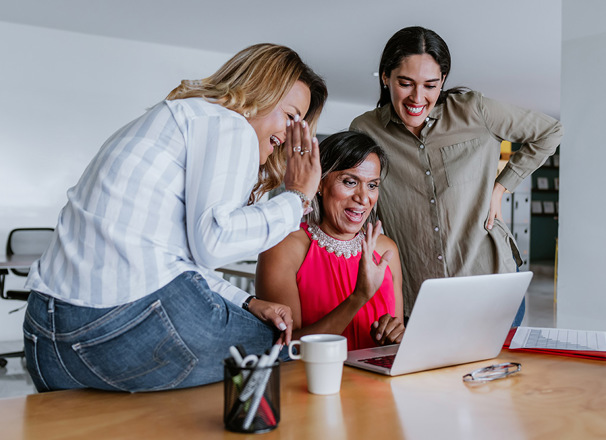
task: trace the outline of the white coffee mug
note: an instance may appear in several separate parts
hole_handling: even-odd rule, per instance
[[[306,335],[297,340],[293,340],[289,345],[288,350],[289,356],[293,359],[301,359],[305,364],[308,388],[309,392],[322,395],[339,393],[340,389],[343,366],[343,364],[347,357],[347,340],[344,336],[329,334],[315,334],[313,335]],[[297,344],[299,347],[299,354],[294,354],[293,349]]]

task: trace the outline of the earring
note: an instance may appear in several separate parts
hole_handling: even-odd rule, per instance
[[[250,117],[250,113],[249,111],[245,111],[243,114],[244,117],[248,119]]]
[[[386,84],[383,84],[383,88],[386,89],[388,88]]]
[[[320,196],[322,195],[320,190],[319,192],[318,190],[317,195]]]

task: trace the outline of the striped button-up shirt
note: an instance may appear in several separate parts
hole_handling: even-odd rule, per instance
[[[302,212],[300,199],[294,193],[283,193],[267,201],[247,206],[247,201],[258,176],[259,162],[258,140],[252,126],[239,114],[199,98],[160,102],[143,115],[119,130],[106,142],[88,166],[77,184],[68,191],[68,202],[61,212],[51,245],[30,271],[27,287],[73,304],[91,307],[109,307],[134,301],[158,290],[184,271],[193,270],[203,275],[211,289],[236,304],[241,304],[249,295],[227,282],[213,271],[217,267],[253,256],[273,246],[298,227]]]

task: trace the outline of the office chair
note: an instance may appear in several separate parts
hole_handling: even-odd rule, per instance
[[[22,255],[35,256],[40,256],[46,249],[49,246],[54,230],[53,228],[17,228],[10,232],[7,240],[6,255],[8,259]],[[28,301],[29,291],[19,290],[9,290],[5,291],[5,277],[10,273],[22,277],[27,277],[30,269],[20,269],[13,268],[9,269],[0,269],[0,295],[1,299]],[[0,367],[6,366],[7,362],[6,358],[15,357],[24,357],[24,351],[0,353]]]

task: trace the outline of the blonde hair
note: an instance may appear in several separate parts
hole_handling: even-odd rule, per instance
[[[294,51],[288,47],[266,43],[250,46],[237,53],[212,75],[200,80],[183,80],[180,85],[170,92],[166,99],[170,100],[197,97],[219,104],[248,118],[270,113],[297,81],[301,81],[309,87],[311,94],[310,106],[305,118],[314,135],[318,119],[327,96],[327,90],[324,81],[308,67]],[[258,199],[264,194],[282,184],[286,168],[286,155],[281,145],[269,157],[266,163],[260,167],[258,180],[250,196],[249,204]]]

